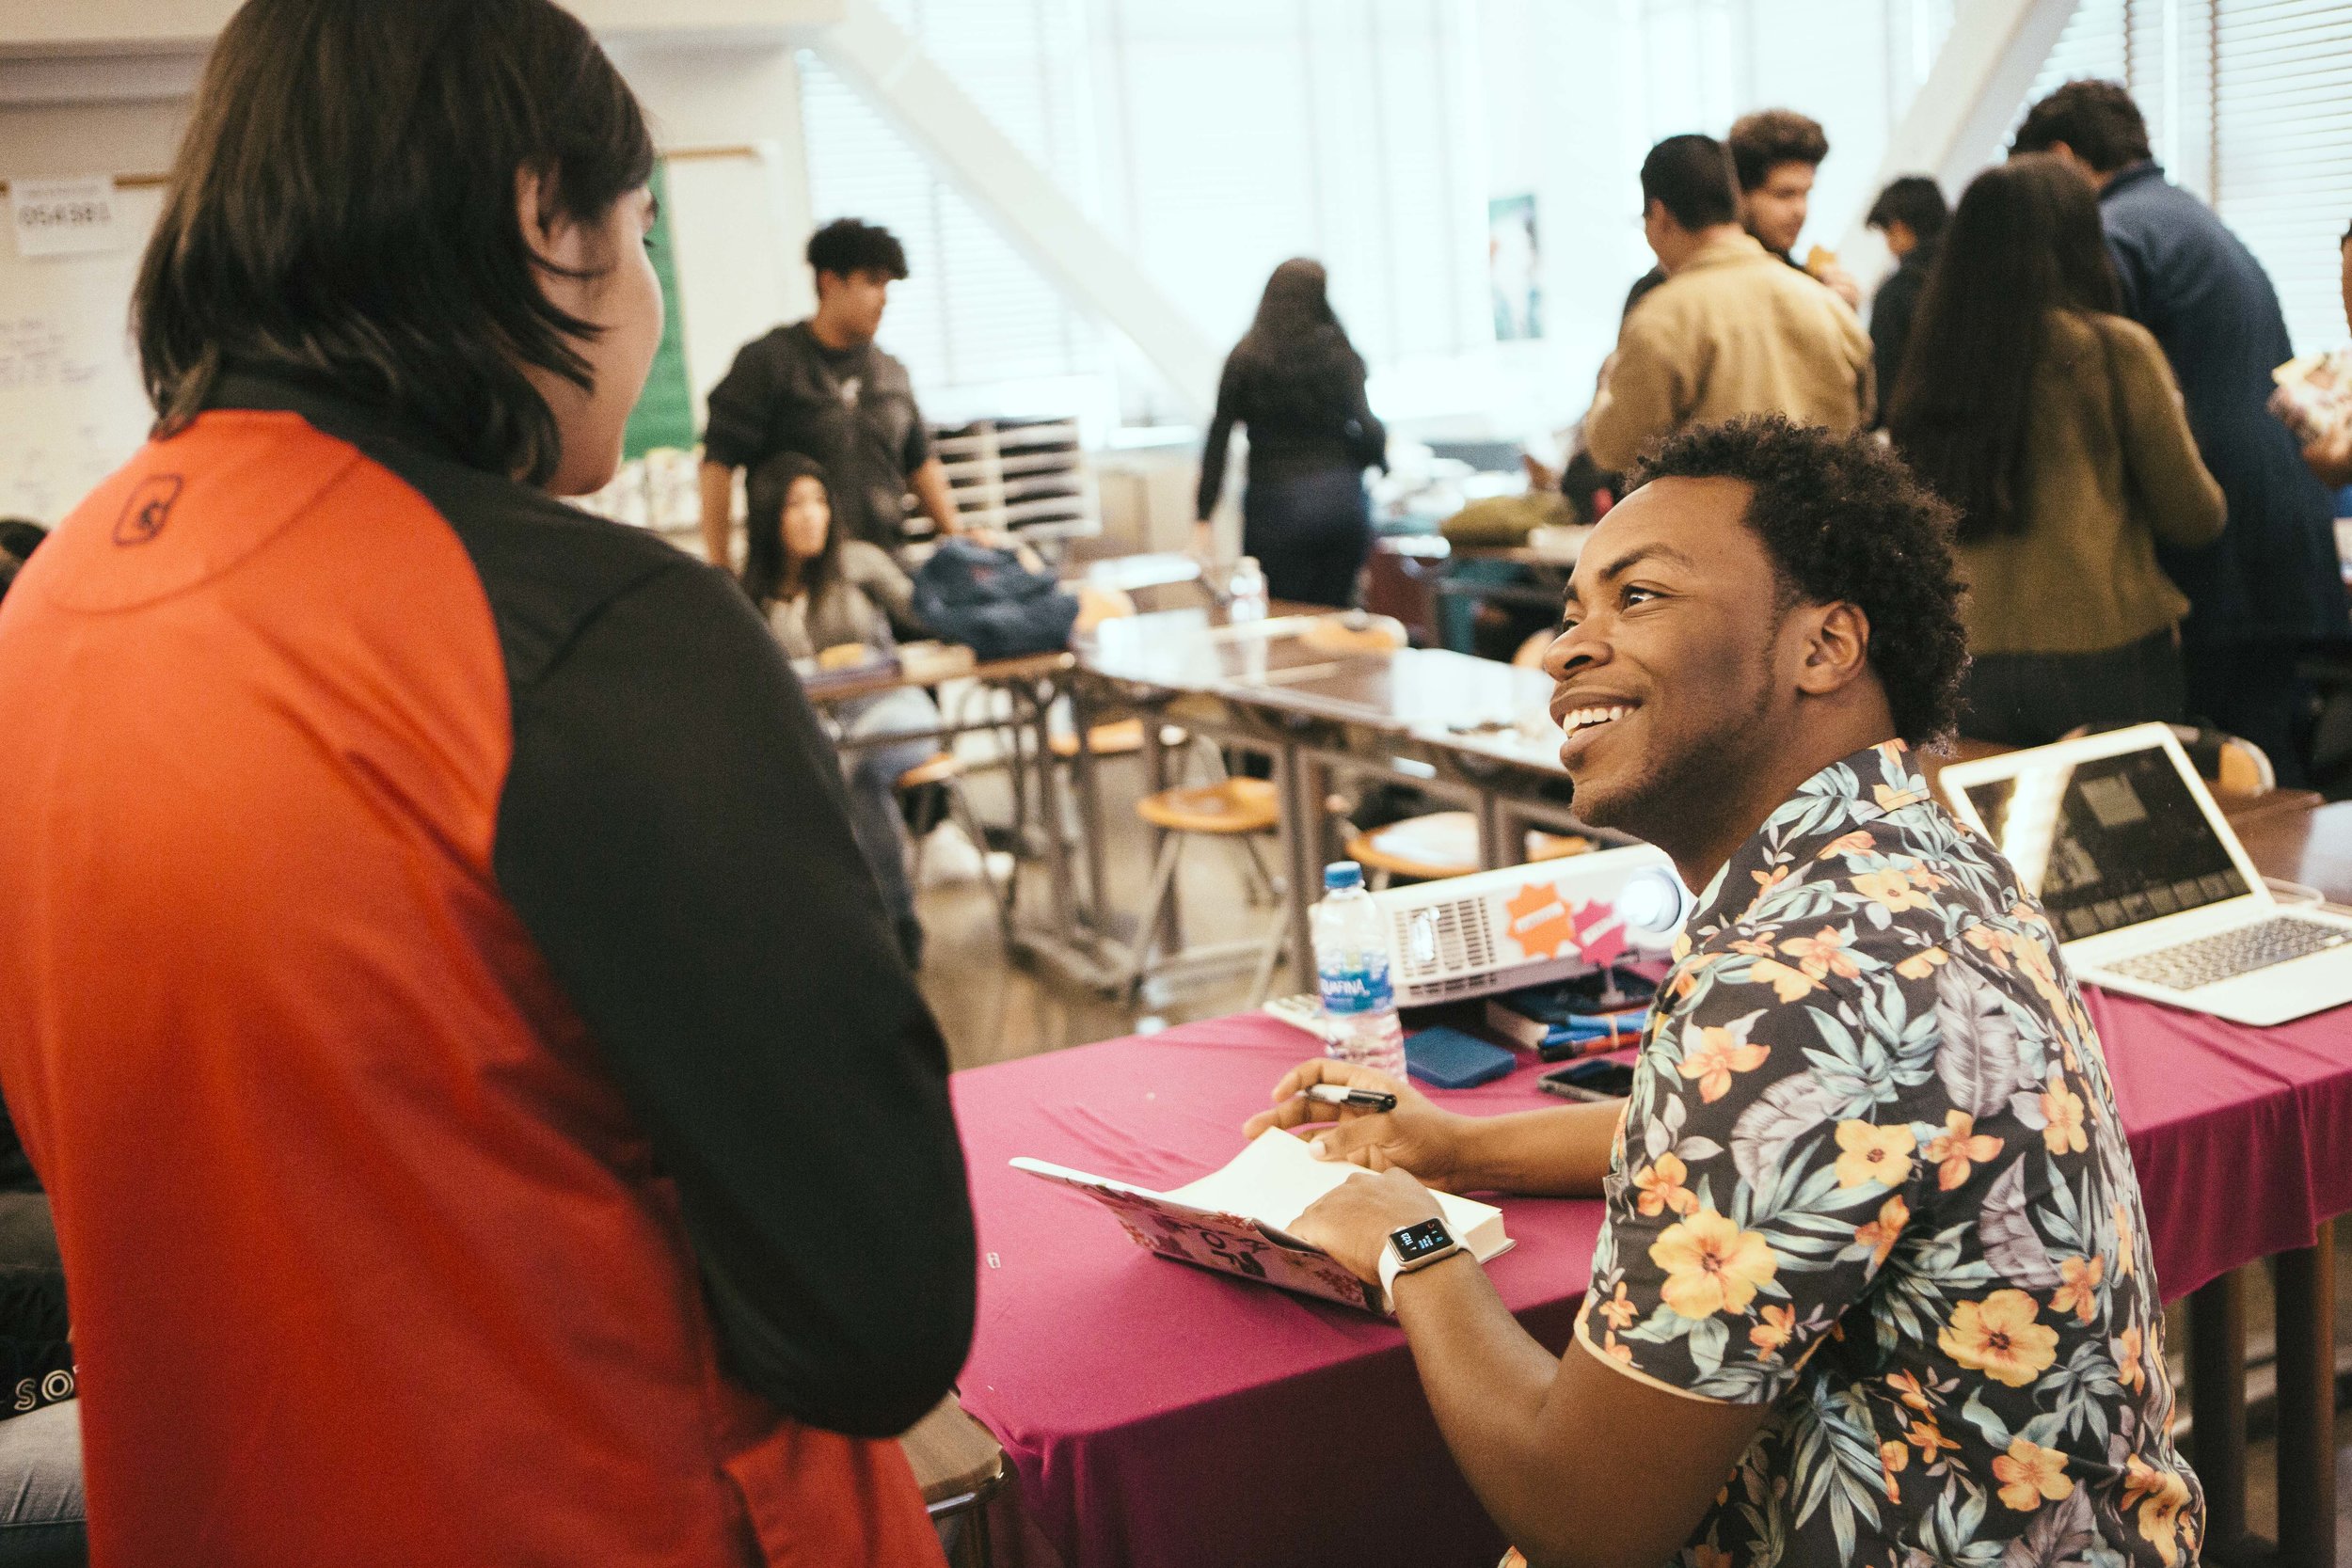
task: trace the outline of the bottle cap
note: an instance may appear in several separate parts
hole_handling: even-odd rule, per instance
[[[1324,884],[1327,891],[1337,891],[1362,887],[1362,876],[1360,864],[1351,860],[1342,860],[1327,864],[1324,874]]]

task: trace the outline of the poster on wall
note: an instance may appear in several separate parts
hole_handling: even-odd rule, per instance
[[[1495,337],[1500,341],[1529,341],[1542,337],[1540,270],[1534,196],[1531,194],[1489,199],[1489,256]]]

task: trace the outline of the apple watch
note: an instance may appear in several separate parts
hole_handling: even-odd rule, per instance
[[[1431,1265],[1464,1249],[1453,1236],[1442,1219],[1434,1218],[1391,1232],[1379,1261],[1379,1281],[1384,1292],[1391,1292],[1398,1275]]]

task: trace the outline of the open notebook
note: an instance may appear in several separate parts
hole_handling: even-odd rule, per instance
[[[1155,1192],[1028,1158],[1009,1162],[1022,1171],[1080,1191],[1110,1209],[1133,1239],[1157,1255],[1375,1312],[1393,1310],[1378,1286],[1360,1281],[1327,1254],[1287,1234],[1287,1229],[1312,1203],[1361,1168],[1349,1163],[1317,1161],[1303,1141],[1278,1128],[1263,1132],[1225,1167],[1172,1192]],[[1509,1249],[1501,1209],[1433,1190],[1450,1230],[1483,1262]]]

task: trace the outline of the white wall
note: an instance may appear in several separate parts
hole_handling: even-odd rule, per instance
[[[183,97],[123,103],[35,103],[0,101],[0,179],[103,173],[112,175],[160,175],[168,169],[185,122],[188,102]]]
[[[699,420],[703,400],[743,343],[814,309],[813,282],[801,257],[812,222],[801,135],[799,74],[788,43],[715,48],[622,41],[611,45],[613,58],[642,100],[660,147],[679,152],[669,165],[671,223],[684,322],[687,360]]]
[[[671,216],[690,370],[699,419],[702,400],[743,342],[814,308],[811,282],[800,256],[811,225],[792,33],[771,27],[716,45],[701,38],[653,37],[626,26],[608,47],[645,106],[660,147],[683,152],[672,165]],[[201,22],[199,0],[154,8],[24,7],[0,0],[0,179],[86,174],[151,177],[167,172],[184,127],[201,59],[180,36]],[[26,9],[56,35],[66,24],[58,13],[72,8],[79,37],[141,23],[166,37],[136,53],[45,56],[24,49]],[[770,14],[837,14],[839,0],[779,0]],[[617,15],[628,8],[610,0],[601,8]],[[707,9],[736,0],[705,0]]]

